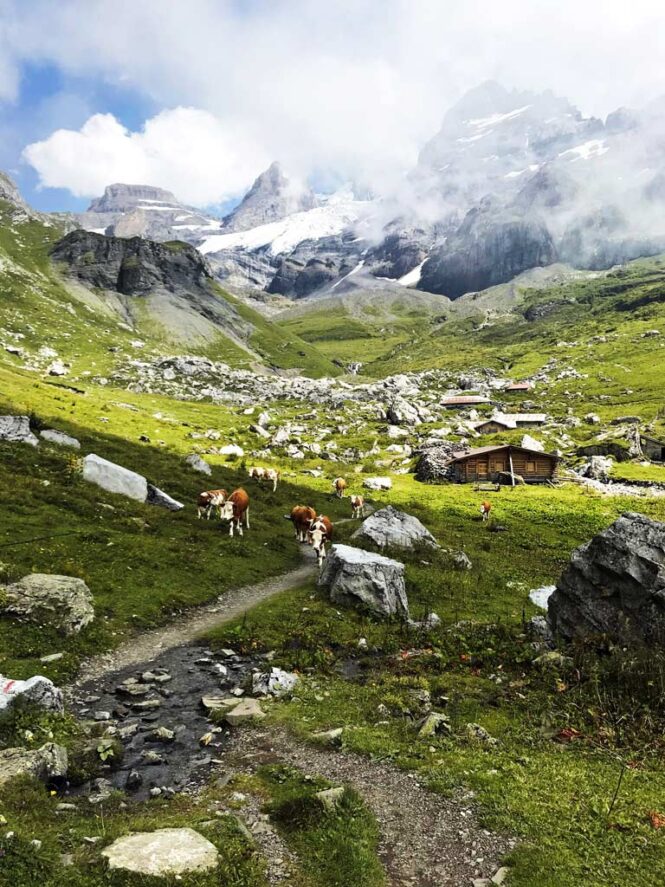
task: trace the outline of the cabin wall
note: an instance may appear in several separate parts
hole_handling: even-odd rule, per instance
[[[501,472],[511,472],[511,467],[508,451],[491,453],[470,457],[455,464],[453,479],[459,483],[482,481],[488,481],[497,482]],[[556,477],[557,461],[545,455],[536,454],[512,453],[512,470],[514,474],[522,476],[526,483],[544,483]]]

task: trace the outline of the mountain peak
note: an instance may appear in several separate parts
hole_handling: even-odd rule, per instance
[[[138,184],[114,183],[106,187],[102,196],[93,200],[90,204],[87,211],[100,213],[105,212],[129,212],[135,209],[143,202],[157,203],[180,204],[170,191],[154,186]]]
[[[317,200],[314,194],[309,188],[286,177],[279,162],[275,161],[256,178],[250,189],[239,204],[224,220],[224,232],[238,232],[279,220],[296,212],[308,210],[317,206]]]

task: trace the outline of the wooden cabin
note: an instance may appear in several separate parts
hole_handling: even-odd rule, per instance
[[[665,462],[665,442],[644,435],[640,435],[640,446],[645,457],[654,462]]]
[[[559,456],[509,444],[476,448],[464,453],[454,454],[449,461],[450,476],[453,481],[459,483],[491,481],[492,482],[509,482],[512,474],[521,476],[526,483],[545,483],[556,478]]]
[[[520,428],[535,428],[544,424],[547,418],[546,414],[526,413],[513,414],[498,413],[485,420],[478,423],[474,426],[474,430],[478,433],[483,434],[489,434],[502,432],[508,430],[514,430]]]

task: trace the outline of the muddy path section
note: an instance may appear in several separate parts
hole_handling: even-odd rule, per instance
[[[335,784],[352,786],[375,814],[380,828],[380,857],[393,887],[460,887],[473,884],[475,879],[490,878],[498,871],[503,856],[515,846],[515,841],[483,829],[478,822],[472,793],[460,792],[449,798],[433,792],[420,784],[415,774],[399,770],[387,763],[376,762],[358,755],[333,749],[322,749],[302,743],[282,729],[272,726],[233,731],[226,757],[234,768],[251,772],[264,763],[286,763],[309,773],[321,775]]]
[[[168,650],[191,643],[212,628],[236,618],[261,602],[313,579],[317,574],[315,553],[308,547],[302,546],[301,551],[304,563],[297,569],[253,585],[226,592],[210,604],[205,605],[162,627],[133,636],[114,650],[94,657],[83,663],[76,681],[69,689],[69,693],[109,673],[137,666],[143,663],[151,663]]]

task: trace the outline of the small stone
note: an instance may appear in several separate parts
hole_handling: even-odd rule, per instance
[[[262,719],[265,715],[261,708],[258,700],[248,698],[239,703],[236,707],[227,712],[224,719],[232,726],[236,726],[247,721]]]
[[[324,808],[329,811],[334,811],[340,803],[343,797],[345,791],[344,787],[336,787],[317,792],[315,796],[321,803]]]

